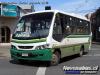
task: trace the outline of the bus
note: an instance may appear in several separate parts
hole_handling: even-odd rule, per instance
[[[54,10],[45,10],[43,11],[33,12],[25,15],[21,17],[17,25],[14,33],[12,37],[11,44],[11,50],[10,48],[11,57],[13,60],[17,60],[23,62],[22,60],[28,61],[26,60],[41,61],[49,61],[51,65],[55,65],[59,64],[61,58],[68,56],[74,55],[75,54],[79,54],[77,55],[81,56],[85,53],[83,52],[88,52],[91,47],[91,26],[89,21],[84,17],[71,13],[66,13],[62,11]]]

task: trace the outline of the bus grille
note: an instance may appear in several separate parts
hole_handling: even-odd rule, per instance
[[[17,46],[21,49],[32,49],[34,47],[32,46]]]

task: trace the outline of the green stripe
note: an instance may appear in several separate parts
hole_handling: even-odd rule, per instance
[[[32,43],[45,42],[46,40],[46,38],[40,38],[42,39],[38,39],[26,40],[22,40],[12,39],[11,43],[12,42],[19,43],[25,43],[23,44]]]
[[[83,38],[92,37],[89,35],[70,35],[65,38]]]
[[[81,43],[75,44],[65,45],[53,46],[53,48],[63,48],[76,46],[85,44],[89,44],[89,42],[85,42],[87,43]]]
[[[92,37],[91,35],[70,35],[65,38],[89,38],[88,42],[90,42],[90,41]]]

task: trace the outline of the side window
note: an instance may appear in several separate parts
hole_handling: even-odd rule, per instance
[[[61,22],[62,28],[62,32],[65,37],[71,33],[70,24],[70,20],[69,16],[63,15],[62,14]]]
[[[71,21],[70,22],[71,18],[68,16],[66,16],[66,21],[67,21],[64,28],[65,30],[64,34],[65,33],[67,35],[69,35],[71,32],[71,25],[70,27]]]
[[[85,24],[86,34],[90,34],[90,26],[89,22],[85,22]]]
[[[83,30],[84,26],[83,25],[83,21],[79,19],[78,20],[77,31],[76,30],[77,34],[83,34]]]
[[[67,36],[75,33],[76,32],[75,19],[74,18],[70,16],[66,16],[65,20],[66,19],[64,26],[64,35],[68,35]]]
[[[60,17],[61,16],[57,15],[55,20],[53,32],[54,35],[59,34],[57,35],[62,34],[61,25],[60,21]]]
[[[71,35],[76,33],[76,25],[75,27],[76,23],[75,25],[76,21],[74,17],[70,17],[70,33]]]
[[[90,29],[89,26],[88,22],[87,22],[83,20],[79,20],[79,24],[77,26],[77,34],[83,34],[84,35],[89,34]]]

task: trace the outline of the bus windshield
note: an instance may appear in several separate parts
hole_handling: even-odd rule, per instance
[[[17,25],[15,32],[13,35],[13,38],[18,39],[35,39],[33,38],[37,39],[40,38],[44,38],[48,36],[51,23],[53,17],[53,13],[51,12],[46,12],[44,13],[38,13],[25,16],[22,17]]]

